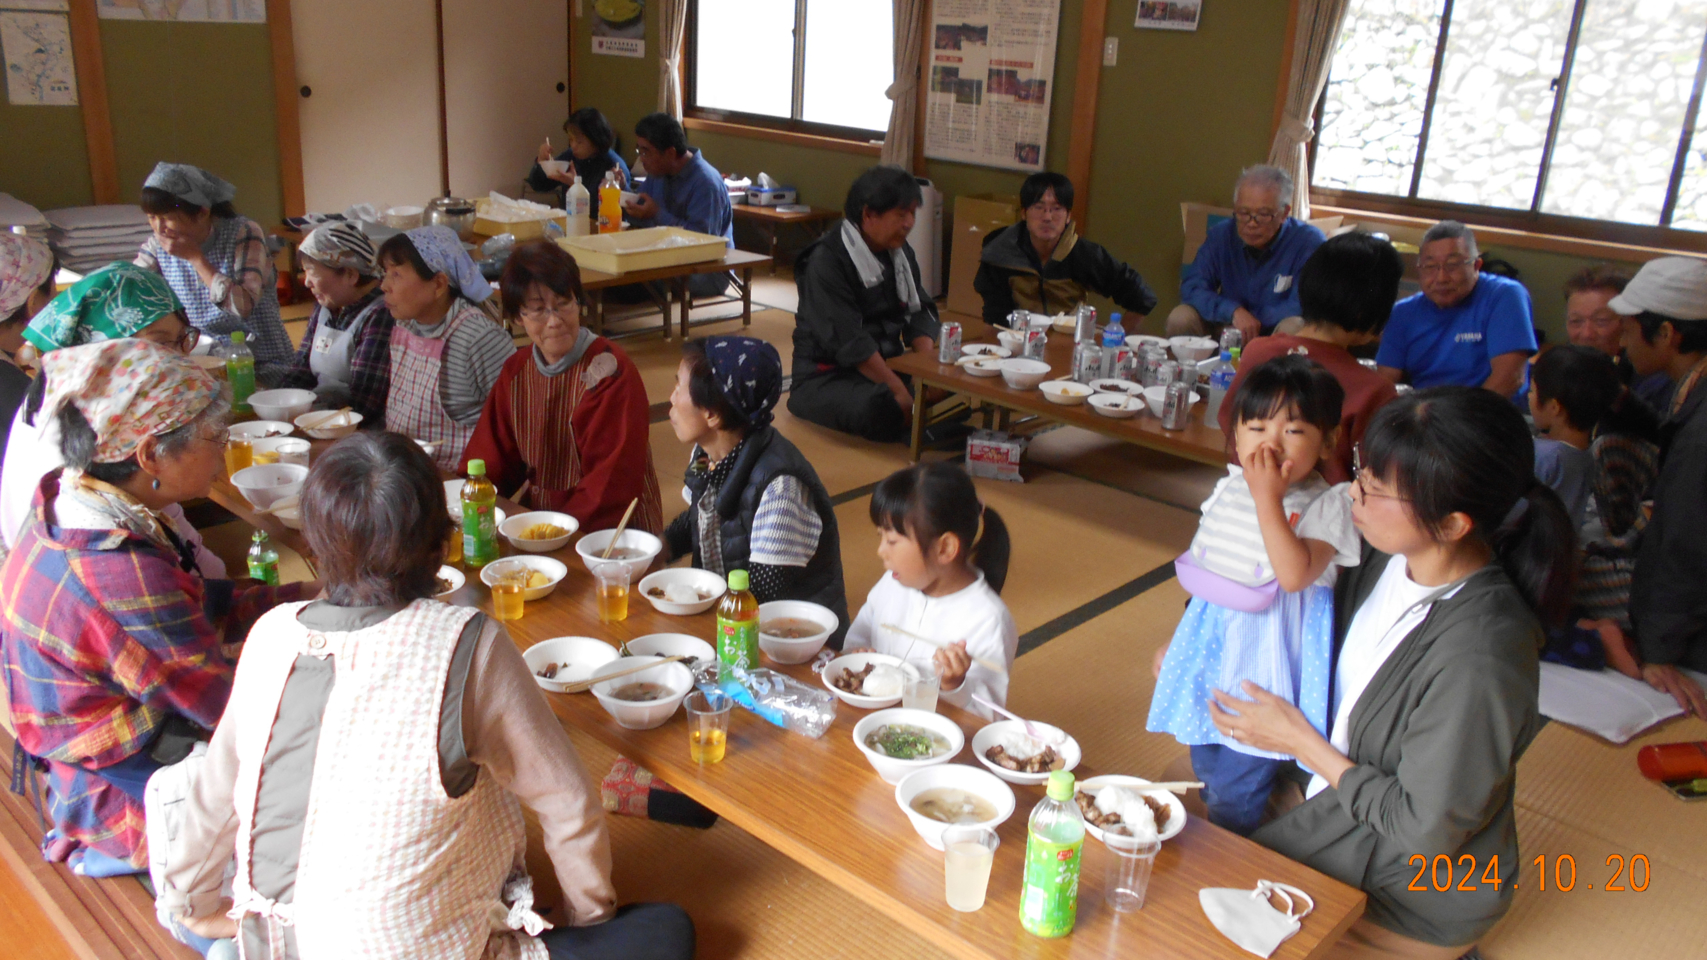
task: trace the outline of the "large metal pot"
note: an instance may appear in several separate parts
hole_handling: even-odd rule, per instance
[[[457,233],[462,240],[469,240],[476,220],[476,209],[473,202],[465,199],[447,196],[427,201],[424,219],[426,225],[442,225]]]

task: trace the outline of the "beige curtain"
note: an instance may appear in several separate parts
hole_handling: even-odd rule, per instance
[[[1332,59],[1350,0],[1296,0],[1300,4],[1284,113],[1267,162],[1288,172],[1294,180],[1293,216],[1307,218],[1310,210],[1309,197],[1310,172],[1308,168],[1307,146],[1314,134],[1312,115],[1327,80]]]
[[[680,67],[682,60],[688,0],[656,0],[659,11],[660,26],[659,81],[658,110],[680,121],[683,116],[683,96]]]
[[[922,39],[925,28],[923,20],[927,0],[893,0],[893,38],[894,82],[886,89],[886,95],[892,102],[892,110],[880,157],[881,162],[912,170],[914,157],[919,67]]]

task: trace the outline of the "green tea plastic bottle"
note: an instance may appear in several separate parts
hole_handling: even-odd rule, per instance
[[[462,502],[463,564],[471,570],[477,570],[498,558],[498,546],[495,514],[497,493],[495,487],[486,477],[486,466],[483,460],[475,459],[468,462],[468,478],[461,489],[460,498]]]
[[[728,591],[720,601],[716,610],[716,645],[719,662],[725,667],[739,667],[750,670],[759,666],[759,604],[749,589],[749,575],[747,570],[732,570],[727,575]]]
[[[268,585],[278,585],[280,581],[279,572],[279,555],[270,542],[268,534],[262,530],[256,530],[252,536],[252,545],[247,555],[247,566],[250,578]]]
[[[1082,851],[1086,830],[1082,815],[1073,799],[1075,779],[1071,772],[1058,770],[1050,774],[1046,798],[1037,804],[1030,815],[1020,910],[1021,925],[1026,931],[1040,937],[1057,938],[1071,934],[1075,923]]]
[[[233,398],[233,410],[239,414],[248,414],[253,412],[248,399],[256,391],[255,363],[253,354],[245,344],[246,335],[242,330],[231,333],[229,344],[223,349],[227,378],[231,387]]]

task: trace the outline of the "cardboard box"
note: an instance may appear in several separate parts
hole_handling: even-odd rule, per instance
[[[955,198],[950,258],[950,274],[947,309],[951,311],[981,317],[983,313],[983,301],[973,286],[984,240],[993,232],[1019,221],[1021,208],[1018,197],[1010,195],[984,194],[980,195],[960,195]]]
[[[795,187],[781,186],[767,188],[754,186],[747,189],[747,204],[755,206],[776,206],[795,203],[797,199],[797,191]]]

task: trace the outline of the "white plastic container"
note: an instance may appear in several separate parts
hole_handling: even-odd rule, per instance
[[[567,190],[565,204],[567,219],[567,235],[573,237],[586,236],[590,231],[590,194],[582,182],[580,175],[576,173],[573,184]]]

